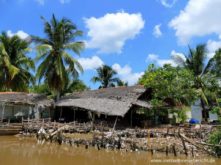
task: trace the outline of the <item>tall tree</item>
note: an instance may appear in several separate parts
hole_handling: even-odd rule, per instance
[[[217,68],[217,66],[219,66],[214,63],[218,61],[218,58],[220,61],[220,57],[215,56],[212,58],[207,62],[207,54],[206,45],[204,44],[199,44],[201,45],[197,45],[195,49],[189,48],[189,52],[185,59],[183,61],[183,66],[188,69],[192,71],[194,75],[195,79],[194,84],[195,87],[198,91],[199,96],[200,94],[200,98],[202,109],[202,114],[205,121],[207,121],[208,117],[208,112],[206,108],[206,105],[208,105],[208,98],[206,92],[208,87],[212,82],[214,85],[214,81],[215,81],[213,73],[216,69],[216,73],[218,71]]]
[[[69,82],[77,77],[78,77],[79,72],[84,72],[82,67],[77,60],[72,57],[68,52],[72,51],[79,56],[84,47],[84,43],[80,41],[75,41],[76,37],[82,36],[82,31],[78,30],[76,26],[69,19],[63,18],[60,20],[56,19],[54,15],[53,15],[50,22],[46,21],[42,16],[44,23],[44,31],[46,35],[46,38],[33,37],[37,44],[38,42],[37,51],[38,52],[37,59],[38,61],[42,61],[38,68],[37,73],[37,78],[41,81],[44,77],[44,81],[52,91],[58,100],[60,95]]]
[[[101,84],[102,85],[98,88],[100,88],[114,87],[116,83],[120,81],[119,78],[118,78],[114,76],[118,73],[109,66],[105,65],[102,66],[96,69],[97,73],[97,76],[95,76],[91,79],[93,83],[100,82]]]
[[[32,59],[27,57],[26,54],[29,50],[29,44],[31,43],[16,36],[9,37],[4,31],[0,36],[0,69],[1,67],[0,74],[0,89],[3,91],[27,91],[30,84],[30,83],[34,83],[34,79],[33,76],[30,71],[31,70],[35,68],[34,63]]]
[[[147,88],[151,88],[153,91],[152,101],[157,102],[159,106],[163,106],[167,101],[171,105],[177,107],[175,106],[180,106],[184,105],[186,106],[190,106],[196,98],[196,91],[193,87],[194,83],[194,77],[192,73],[188,70],[184,68],[174,67],[170,65],[165,65],[162,67],[157,68],[152,63],[145,72],[143,76],[139,79],[139,84],[146,86]]]
[[[124,82],[123,80],[119,80],[118,82],[117,80],[117,86],[128,86],[128,82]]]

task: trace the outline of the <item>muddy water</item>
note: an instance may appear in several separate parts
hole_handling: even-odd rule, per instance
[[[126,165],[145,165],[152,164],[159,165],[157,164],[166,165],[177,164],[182,165],[186,164],[199,165],[205,165],[209,164],[214,165],[221,165],[221,159],[207,158],[203,158],[199,157],[194,159],[193,158],[179,157],[174,158],[172,155],[166,157],[165,154],[160,154],[158,153],[152,156],[150,153],[144,152],[130,152],[110,151],[102,150],[98,151],[97,149],[93,148],[86,149],[82,147],[78,147],[65,145],[60,146],[55,144],[50,144],[38,145],[34,139],[19,139],[15,137],[0,137],[0,165],[74,165],[109,165],[113,164]]]

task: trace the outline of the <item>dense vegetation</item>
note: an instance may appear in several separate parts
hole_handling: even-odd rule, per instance
[[[81,91],[89,88],[79,78],[79,74],[83,72],[83,68],[73,55],[80,55],[84,47],[84,42],[76,40],[84,33],[76,27],[76,25],[66,18],[58,19],[53,15],[50,21],[45,20],[42,16],[45,37],[32,36],[27,39],[22,39],[17,36],[9,36],[4,31],[0,36],[0,68],[0,91],[27,91],[47,94],[58,98],[62,95],[76,91]],[[205,45],[199,45],[194,48],[190,48],[185,58],[176,57],[177,67],[166,65],[162,67],[157,67],[152,64],[147,69],[144,74],[140,79],[138,83],[153,89],[153,94],[152,103],[156,108],[168,106],[175,107],[172,109],[182,109],[191,105],[197,100],[200,100],[204,114],[205,121],[208,117],[208,110],[220,108],[217,101],[220,97],[220,90],[221,56],[221,49],[217,50],[213,58],[208,60],[207,53]],[[124,82],[117,77],[117,72],[107,65],[97,68],[97,75],[90,80],[95,83],[100,83],[99,88],[104,88],[116,86],[128,86],[127,82]],[[31,42],[35,45],[36,56],[34,60],[28,57]]]
[[[43,93],[54,98],[59,99],[60,96],[77,91],[87,90],[88,88],[83,81],[79,80],[79,74],[83,72],[82,67],[74,55],[80,55],[84,47],[84,42],[76,40],[84,33],[75,26],[69,19],[63,18],[59,20],[53,15],[50,21],[45,20],[42,16],[45,37],[32,36],[26,39],[22,39],[17,36],[10,36],[5,32],[1,32],[0,37],[0,91],[21,91],[39,93]],[[203,111],[203,118],[207,122],[209,110],[220,115],[220,108],[221,92],[220,88],[221,68],[221,49],[217,50],[212,58],[208,60],[206,46],[202,44],[195,47],[197,48],[190,48],[185,58],[177,56],[176,60],[177,66],[175,67],[167,64],[162,67],[157,67],[152,64],[149,65],[143,76],[139,79],[138,84],[144,85],[147,88],[151,88],[153,92],[151,102],[153,106],[153,111],[148,115],[152,118],[157,116],[156,113],[165,113],[160,109],[166,109],[173,113],[174,111],[181,122],[186,120],[185,112],[196,100],[200,101]],[[100,83],[99,88],[103,88],[119,86],[126,86],[129,84],[121,80],[117,77],[117,72],[107,65],[97,68],[97,75],[90,80],[95,83]],[[221,128],[209,136],[209,143],[216,144],[220,143],[221,137]],[[35,46],[36,58],[32,60],[28,55],[32,42]],[[214,147],[214,150],[221,155],[220,148]]]

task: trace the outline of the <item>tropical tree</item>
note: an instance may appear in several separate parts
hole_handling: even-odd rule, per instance
[[[185,122],[186,118],[186,114],[185,112],[196,99],[197,94],[194,87],[194,78],[193,73],[188,70],[184,68],[177,67],[173,67],[170,65],[165,65],[162,67],[155,67],[152,63],[145,72],[143,76],[139,80],[139,84],[143,85],[147,88],[151,88],[152,92],[151,99],[150,101],[152,106],[152,113],[151,117],[155,120],[157,120],[157,116],[159,115],[171,113],[172,114],[177,114],[178,119],[182,122]]]
[[[176,107],[183,106],[189,106],[193,103],[196,98],[196,91],[194,88],[194,77],[192,73],[188,70],[184,68],[177,67],[173,67],[170,65],[165,65],[162,67],[157,68],[152,63],[145,72],[143,76],[139,79],[139,84],[143,85],[148,88],[151,88],[153,92],[152,98],[153,104],[157,106],[158,107],[164,106],[165,104],[169,104],[172,108],[172,106]]]
[[[95,83],[98,82],[102,83],[101,84],[99,88],[115,87],[115,83],[116,83],[120,81],[120,79],[114,76],[118,73],[116,71],[111,68],[111,67],[107,65],[104,65],[96,69],[97,73],[97,76],[95,76],[90,80]]]
[[[219,63],[220,65],[221,58],[220,51],[217,51],[215,56],[212,58],[207,62],[207,52],[205,43],[200,45],[197,45],[195,49],[189,48],[189,52],[187,56],[186,55],[184,60],[183,58],[183,66],[193,72],[195,78],[194,82],[194,86],[198,91],[199,97],[200,95],[200,100],[202,108],[202,113],[203,117],[207,122],[208,114],[208,110],[206,109],[206,105],[208,105],[208,98],[207,94],[209,91],[210,95],[212,94],[210,90],[207,89],[210,88],[212,82],[212,87],[214,87],[218,86],[218,83],[216,77],[213,73],[217,73],[221,71]]]
[[[34,78],[30,71],[30,70],[34,70],[35,67],[32,59],[26,56],[26,55],[29,50],[29,46],[30,42],[23,40],[17,36],[13,36],[11,37],[6,34],[8,33],[3,32],[0,36],[0,69],[1,67],[0,74],[0,90],[5,91],[26,91],[28,90],[28,86],[32,83],[34,83]]]
[[[89,89],[84,83],[84,82],[78,79],[74,80],[71,80],[70,83],[67,84],[63,90],[61,94],[62,95],[64,95],[68,93],[77,92],[83,91]],[[49,88],[47,84],[41,83],[43,84],[39,84],[37,85],[31,86],[29,90],[34,93],[46,94],[47,95],[50,97],[53,97],[53,94]]]
[[[128,82],[124,82],[123,80],[119,80],[118,82],[117,80],[117,86],[128,86]]]
[[[208,64],[208,68],[213,75],[214,73],[219,80],[221,77],[221,49],[220,47],[217,51],[216,49],[215,55],[211,59]]]
[[[82,36],[82,31],[78,30],[76,26],[69,19],[63,18],[60,20],[56,19],[54,14],[50,22],[46,21],[42,16],[44,23],[44,31],[47,37],[43,38],[37,37],[33,37],[35,42],[38,44],[37,49],[38,54],[36,59],[41,62],[37,70],[37,77],[40,82],[43,78],[45,85],[46,83],[52,92],[53,92],[57,99],[59,99],[60,95],[63,91],[69,82],[77,78],[79,74],[79,72],[83,72],[83,69],[79,62],[70,55],[69,52],[72,51],[79,56],[84,47],[84,43],[80,41],[75,41],[76,37]]]

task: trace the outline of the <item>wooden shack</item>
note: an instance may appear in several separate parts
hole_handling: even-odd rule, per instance
[[[31,119],[35,118],[36,119],[43,118],[47,118],[53,115],[51,113],[51,108],[53,104],[53,100],[48,99],[47,97],[43,95],[30,93],[14,92],[0,92],[0,120],[3,121],[9,121],[9,120],[17,122],[21,120],[21,118],[27,119],[27,118]]]
[[[147,89],[143,86],[131,86],[129,87],[117,87],[105,88],[96,90],[92,90],[80,92],[75,92],[70,95],[62,97],[55,105],[56,106],[55,115],[55,120],[63,120],[67,122],[76,120],[85,122],[89,120],[100,120],[113,122],[117,117],[119,122],[126,124],[133,125],[142,121],[137,121],[136,116],[136,112],[139,108],[143,108],[148,111],[152,107],[148,102],[151,98],[151,89]]]

